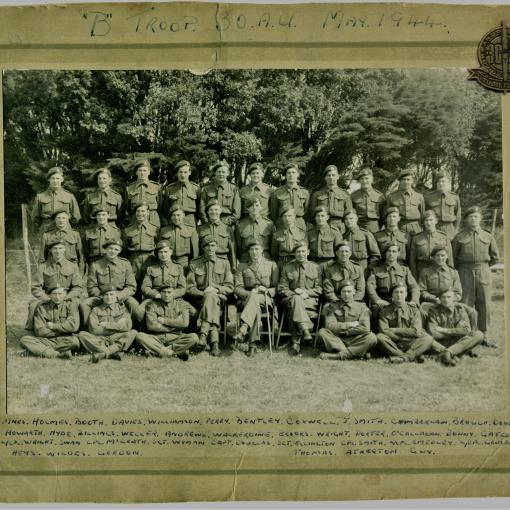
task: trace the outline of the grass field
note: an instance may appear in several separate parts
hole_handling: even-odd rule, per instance
[[[306,411],[341,412],[347,399],[351,402],[353,411],[491,411],[504,407],[505,387],[503,274],[499,271],[494,278],[493,322],[491,338],[498,343],[498,349],[477,348],[481,358],[473,359],[466,356],[456,368],[444,367],[431,358],[423,364],[390,365],[380,358],[367,361],[333,362],[316,359],[319,352],[310,347],[300,358],[290,357],[286,351],[275,352],[270,360],[267,350],[252,358],[225,348],[222,357],[214,359],[204,352],[192,357],[186,363],[176,359],[165,360],[130,354],[121,362],[110,360],[94,365],[88,363],[88,356],[76,356],[70,361],[34,358],[23,354],[18,342],[26,316],[28,295],[22,252],[8,251],[7,256],[7,363],[8,413],[131,412],[155,411],[160,412],[254,411]]]

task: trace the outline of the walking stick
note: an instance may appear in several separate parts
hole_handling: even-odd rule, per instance
[[[264,296],[265,294],[265,299],[266,319],[267,323],[268,331],[269,344],[270,358],[272,358],[272,340],[273,342],[272,334],[272,330],[270,320],[270,314],[268,301],[269,297],[267,291],[265,291]]]

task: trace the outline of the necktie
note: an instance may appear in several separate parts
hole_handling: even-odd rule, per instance
[[[402,319],[401,312],[402,312],[401,308],[397,308],[397,327],[400,328],[402,327]]]

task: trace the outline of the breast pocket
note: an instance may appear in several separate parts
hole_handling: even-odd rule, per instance
[[[39,200],[40,206],[40,210],[42,215],[45,216],[51,215],[53,212],[52,208],[51,199],[50,197],[40,197]]]
[[[379,199],[369,198],[368,203],[367,213],[367,217],[371,219],[378,219],[380,210],[380,203]]]
[[[353,244],[353,254],[356,259],[366,259],[368,256],[365,239],[354,239]]]
[[[323,237],[321,240],[321,250],[323,254],[323,256],[333,257],[334,255],[333,237]]]
[[[415,243],[416,254],[419,259],[427,259],[430,257],[429,244],[425,239],[417,241]]]
[[[202,289],[206,287],[206,281],[207,277],[205,268],[196,268],[194,272],[195,280],[196,283],[198,288],[202,288]]]
[[[318,271],[315,269],[309,269],[311,270],[307,271],[305,275],[307,288],[311,289],[312,288],[314,287],[318,278]]]
[[[316,200],[317,206],[328,206],[328,194],[317,194],[316,196]]]
[[[149,210],[153,210],[157,209],[158,203],[158,192],[155,190],[147,190],[145,194],[145,199],[149,206]]]
[[[126,234],[127,249],[131,250],[135,250],[139,249],[140,245],[140,237],[139,232],[134,231]]]
[[[258,281],[257,279],[251,270],[246,270],[244,271],[243,272],[243,282],[246,289],[250,290],[254,288],[254,287],[258,285]]]
[[[391,284],[389,274],[387,273],[381,272],[383,273],[376,273],[377,290],[381,292],[388,293],[389,293]]]
[[[59,198],[55,200],[56,211],[57,210],[61,210],[69,212],[71,208],[71,198],[69,197],[59,197]]]
[[[96,273],[97,283],[98,281],[99,286],[105,285],[109,283],[110,283],[110,271],[106,268],[97,268]]]

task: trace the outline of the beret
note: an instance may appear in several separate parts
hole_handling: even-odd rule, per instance
[[[48,244],[47,249],[50,249],[57,245],[61,245],[65,247],[65,245],[63,241],[58,240],[54,240]]]
[[[100,168],[94,172],[94,178],[97,178],[100,174],[104,173],[111,177],[111,173],[109,169],[107,168]]]
[[[103,212],[105,212],[109,214],[109,211],[107,207],[103,205],[99,206],[95,209],[95,211],[93,217],[96,217],[98,213]]]
[[[135,163],[135,167],[134,165],[135,170],[138,170],[139,168],[144,166],[149,168],[150,170],[150,164],[149,160],[145,159],[142,159]]]
[[[163,248],[170,248],[171,250],[171,246],[167,241],[163,240],[161,241],[159,241],[156,246],[156,251],[157,251]]]
[[[329,214],[329,213],[328,209],[324,206],[316,206],[314,210],[314,215],[315,215],[320,212],[325,212]]]
[[[295,210],[290,204],[286,204],[288,205],[284,205],[280,210],[280,212],[279,216],[281,217],[286,213],[290,211],[292,211],[295,215]]]
[[[371,169],[367,167],[365,167],[360,170],[357,175],[358,179],[359,179],[364,176],[371,175],[369,176],[373,176],[373,173]]]
[[[404,169],[399,172],[398,177],[399,180],[406,176],[414,176],[414,172],[410,169]]]
[[[303,247],[308,248],[308,244],[306,240],[299,240],[294,246],[292,251],[293,253],[299,248]]]
[[[350,279],[346,279],[342,281],[341,281],[339,285],[340,290],[341,289],[347,286],[350,286],[355,287],[355,283],[351,280]]]
[[[115,245],[121,248],[121,250],[123,246],[121,241],[114,239],[110,239],[105,242],[102,247],[105,249],[109,246],[111,245]]]
[[[108,292],[116,291],[118,290],[116,286],[112,284],[108,284],[106,285],[101,287],[101,290],[103,294],[106,294]]]
[[[357,216],[357,211],[353,208],[349,208],[345,210],[343,216],[344,220],[349,214],[353,214]]]
[[[180,160],[175,166],[175,170],[177,170],[182,167],[187,166],[191,166],[189,162],[186,160]]]
[[[170,208],[169,212],[171,216],[175,211],[182,211],[184,214],[185,212],[182,206],[178,205],[179,204],[175,204]]]
[[[176,289],[172,286],[168,284],[167,285],[163,285],[159,287],[158,288],[159,291],[162,291],[168,289],[172,290]]]
[[[135,212],[136,211],[141,207],[145,206],[145,207],[149,208],[149,204],[147,202],[143,201],[144,202],[141,202],[134,207]]]
[[[263,246],[260,241],[254,238],[250,238],[246,246],[248,249],[252,247],[253,246],[258,246],[262,248],[263,248]]]
[[[254,203],[258,202],[261,203],[261,201],[260,197],[255,194],[249,194],[245,199],[245,204],[247,208],[251,207]]]
[[[447,254],[447,250],[448,251],[446,246],[435,246],[431,251],[431,256],[433,256],[439,252],[441,251],[445,251]]]
[[[423,219],[430,217],[438,218],[437,217],[435,211],[431,209],[424,211]]]
[[[207,234],[209,235],[205,235],[200,241],[202,247],[204,247],[212,243],[216,243],[216,239],[211,235]]]
[[[384,213],[384,218],[386,218],[389,214],[394,213],[400,213],[399,209],[396,207],[390,207],[386,209]]]
[[[391,294],[393,293],[395,289],[400,288],[404,288],[407,292],[407,287],[405,283],[401,282],[396,284],[391,287]]]
[[[389,248],[394,247],[396,247],[400,252],[400,247],[398,243],[389,243],[387,246],[386,245],[382,251],[383,255],[384,254],[388,251]]]
[[[63,213],[67,214],[69,218],[69,212],[66,210],[61,209],[56,211],[50,216],[54,219],[58,214]]]
[[[442,171],[438,171],[434,176],[434,183],[437,183],[438,180],[442,178],[448,178],[450,177],[448,173],[446,171],[440,170]]]
[[[215,171],[219,168],[225,167],[226,168],[229,170],[229,166],[227,162],[225,161],[221,161],[214,164],[213,169],[213,171]]]
[[[322,173],[323,177],[327,175],[330,171],[336,171],[338,174],[338,169],[336,165],[327,165],[323,171]]]
[[[338,248],[343,247],[348,247],[351,251],[351,246],[348,241],[343,240],[337,243],[335,247],[335,252]]]
[[[254,162],[256,163],[251,164],[249,168],[248,169],[248,175],[252,173],[251,172],[258,169],[264,171],[264,169],[262,163],[258,162]]]
[[[298,165],[294,163],[289,163],[285,165],[284,169],[284,173],[286,173],[288,170],[293,169],[298,170],[296,171],[300,172]]]
[[[66,291],[67,290],[66,288],[61,286],[62,285],[54,284],[48,288],[47,294],[50,294],[56,290],[62,290]]]
[[[58,173],[62,175],[63,177],[63,170],[61,167],[55,166],[57,167],[53,167],[48,170],[47,175],[48,178],[53,175]]]
[[[473,207],[470,207],[465,211],[463,216],[466,218],[467,217],[472,214],[477,213],[482,214],[480,207],[476,206],[471,206]]]
[[[221,205],[219,201],[217,199],[213,198],[207,202],[205,209],[207,211],[211,206],[216,205],[221,207]]]

